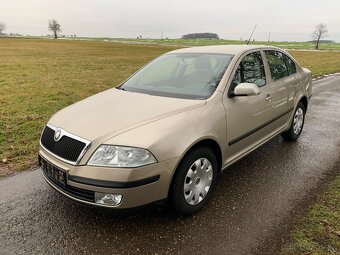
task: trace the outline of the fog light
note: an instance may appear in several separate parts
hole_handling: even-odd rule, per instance
[[[120,194],[113,194],[103,193],[95,192],[95,201],[98,205],[99,204],[110,206],[117,206],[121,203],[122,199],[123,196]]]

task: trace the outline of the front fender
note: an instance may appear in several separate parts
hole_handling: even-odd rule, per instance
[[[162,161],[183,156],[194,144],[205,139],[213,139],[223,148],[225,143],[226,135],[226,131],[225,112],[222,104],[217,104],[212,102],[200,107],[155,121],[118,135],[106,141],[105,144],[132,146],[148,149],[156,158],[159,162]]]

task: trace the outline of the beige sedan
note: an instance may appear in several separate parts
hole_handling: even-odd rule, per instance
[[[178,213],[182,215],[187,215],[197,212],[207,204],[216,185],[218,173],[280,133],[285,141],[295,141],[301,135],[309,100],[312,94],[312,80],[310,70],[301,67],[287,52],[274,47],[235,45],[198,47],[176,50],[163,55],[149,63],[119,86],[97,94],[63,109],[54,115],[45,127],[41,136],[39,155],[39,161],[45,180],[55,189],[70,199],[87,204],[120,209],[134,207],[160,200],[168,199]]]

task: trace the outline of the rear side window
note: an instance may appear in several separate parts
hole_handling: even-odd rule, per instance
[[[231,91],[233,91],[236,86],[241,83],[253,83],[260,87],[265,85],[266,81],[264,67],[262,59],[261,54],[260,52],[254,52],[245,56],[240,63],[236,71],[231,84]]]
[[[266,50],[265,52],[268,63],[270,68],[271,74],[271,76],[274,81],[287,76],[289,75],[289,72],[287,67],[285,58],[283,53],[277,51],[271,50]]]
[[[293,60],[287,56],[288,55],[283,54],[286,64],[286,67],[287,65],[289,75],[296,73],[296,66]]]

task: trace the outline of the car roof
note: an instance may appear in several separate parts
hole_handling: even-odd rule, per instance
[[[222,54],[227,54],[238,55],[250,50],[263,49],[279,49],[279,48],[271,46],[261,45],[214,45],[210,46],[201,46],[197,47],[185,48],[180,49],[169,52],[166,54],[181,53],[203,53]]]

